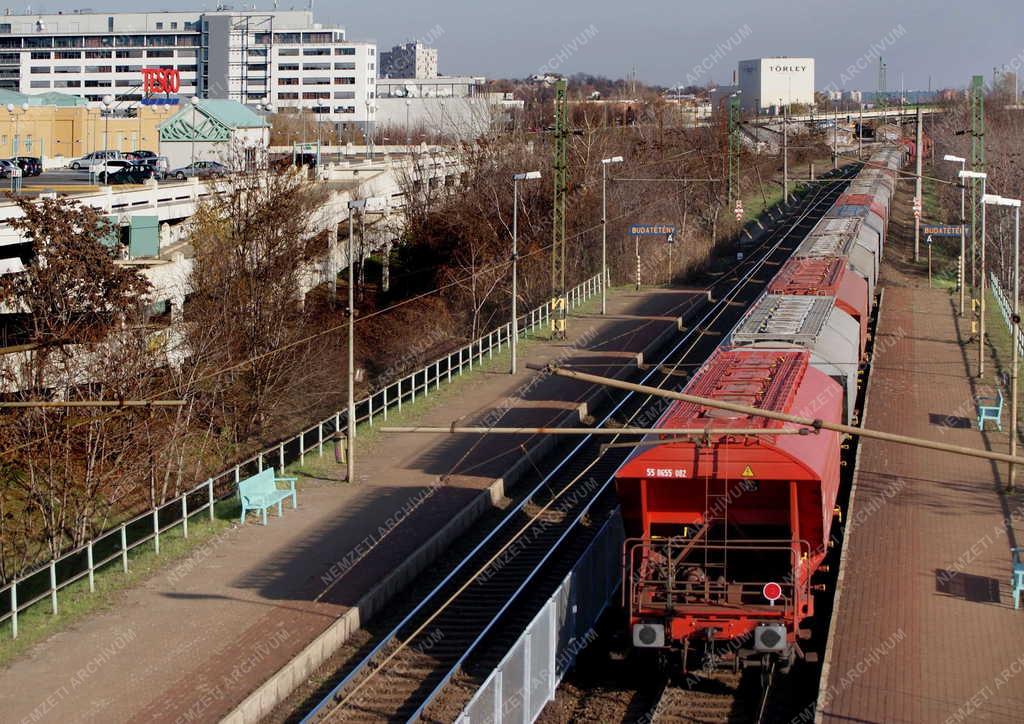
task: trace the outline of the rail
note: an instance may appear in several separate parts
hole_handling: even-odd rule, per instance
[[[159,555],[161,535],[179,526],[187,539],[189,520],[205,512],[211,521],[214,517],[214,503],[235,496],[239,480],[255,474],[270,466],[282,471],[291,463],[304,464],[306,454],[323,455],[325,442],[347,426],[347,411],[339,410],[332,415],[265,449],[189,489],[170,501],[140,514],[106,531],[84,544],[13,580],[0,589],[0,624],[10,620],[12,637],[18,637],[19,614],[49,597],[52,615],[59,613],[58,593],[75,582],[88,578],[90,592],[95,592],[95,575],[98,570],[118,560],[126,574],[129,567],[129,551],[152,540]],[[400,411],[404,404],[410,404],[446,383],[501,351],[510,342],[512,322],[507,322],[470,343],[373,392],[356,403],[356,422],[372,426],[376,418],[387,420],[390,409]],[[566,292],[568,309],[574,309],[601,292],[601,277],[599,273]],[[521,315],[518,322],[519,336],[525,336],[549,322],[551,309],[550,301]]]

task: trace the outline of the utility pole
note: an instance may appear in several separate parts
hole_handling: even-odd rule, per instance
[[[972,122],[971,135],[971,170],[975,172],[984,172],[985,163],[984,144],[984,81],[982,76],[976,74],[972,79],[970,99],[971,103]],[[974,177],[971,184],[971,203],[972,207],[971,224],[971,268],[972,312],[980,301],[976,296],[978,291],[977,271],[976,267],[978,258],[977,243],[977,225],[979,214],[980,197],[979,192],[979,177]]]
[[[979,326],[979,379],[984,375],[985,347],[985,327],[986,293],[986,212],[985,205],[982,201],[981,216],[981,226],[980,243],[981,247],[980,276],[980,303]],[[983,199],[986,192],[987,177],[982,177],[981,182],[981,194],[979,198]]]
[[[601,159],[602,169],[602,215],[601,219],[602,229],[601,268],[601,315],[607,315],[607,288],[608,282],[607,259],[607,169],[610,164],[622,163],[624,159],[620,156]]]
[[[510,374],[514,375],[517,371],[518,325],[517,314],[517,274],[518,198],[518,182],[524,180],[538,179],[542,176],[539,171],[532,171],[513,175],[513,186],[514,194],[513,217],[511,285],[511,322],[510,345],[511,357]]]
[[[916,176],[915,183],[915,196],[917,203],[917,207],[923,211],[922,196],[922,159],[923,155],[922,144],[923,135],[922,122],[922,110],[919,104],[916,110],[916,130],[915,163]],[[920,232],[921,220],[919,214],[915,220],[914,253],[914,259],[917,263],[920,258]]]
[[[364,216],[369,206],[382,210],[386,209],[387,199],[379,196],[348,201],[349,220],[349,232],[347,245],[348,253],[348,334],[347,357],[347,389],[348,397],[346,426],[347,432],[346,458],[347,480],[350,484],[355,482],[355,460],[356,412],[354,393],[355,372],[354,361],[354,329],[355,315],[354,304],[355,300],[354,291],[355,284],[354,263],[355,254],[354,243],[354,215],[357,210]],[[361,226],[363,220],[361,215]]]
[[[553,216],[553,234],[551,276],[551,330],[554,339],[564,339],[566,334],[565,265],[566,253],[565,229],[566,225],[566,203],[568,180],[567,149],[568,141],[568,113],[566,80],[562,78],[555,83],[554,153],[553,168],[554,183]]]
[[[983,208],[987,205],[1008,206],[1014,208],[1015,226],[1013,252],[1014,263],[1013,286],[1013,300],[1010,324],[1012,355],[1011,369],[1010,442],[1010,456],[1016,455],[1018,430],[1018,374],[1020,347],[1020,311],[1019,307],[1020,287],[1020,250],[1019,245],[1021,200],[986,194],[982,196]],[[1014,462],[1010,462],[1007,488],[1007,492],[1014,491],[1016,467]]]
[[[1020,288],[1020,213],[1021,199],[1015,199],[1014,271],[1014,295],[1012,325],[1012,341],[1013,351],[1012,358],[1010,456],[1016,456],[1018,430],[1018,390],[1020,334],[1020,312],[1019,308]],[[1009,468],[1008,489],[1012,493],[1015,483],[1015,467],[1012,463]]]
[[[833,118],[833,147],[832,151],[833,165],[833,170],[838,169],[838,107],[834,102],[833,107],[834,111]]]
[[[984,332],[985,288],[985,206],[983,202],[980,215],[981,219],[981,280],[980,293],[978,301],[980,323],[979,328],[979,379],[984,373]],[[972,186],[980,181],[981,185],[981,199],[984,199],[986,184],[986,176],[985,172],[962,170],[958,174],[963,184],[968,179],[972,179]],[[972,298],[972,312],[974,308],[974,302]]]
[[[784,194],[783,203],[788,206],[788,181],[789,177],[788,170],[788,133],[787,110],[783,105],[783,160],[784,166],[783,170],[784,174],[783,185]]]
[[[966,197],[966,182],[962,175],[958,175],[961,192],[961,199],[959,223],[960,227],[960,251],[958,280],[959,284],[959,313],[962,319],[965,313],[966,259],[966,231],[965,227]],[[952,154],[945,154],[943,161],[961,163],[960,172],[966,171],[966,159]]]
[[[863,156],[863,101],[858,105],[860,106],[859,111],[858,140],[858,160],[861,160]]]
[[[728,193],[728,203],[731,207],[739,196],[738,184],[739,180],[740,132],[741,111],[740,100],[738,96],[734,94],[729,97],[728,116],[728,169],[727,173]]]
[[[355,282],[354,269],[354,214],[356,208],[350,200],[349,205],[349,230],[347,250],[348,264],[348,323],[347,356],[347,435],[346,480],[351,484],[355,482],[355,453],[356,417],[354,393],[354,286]]]

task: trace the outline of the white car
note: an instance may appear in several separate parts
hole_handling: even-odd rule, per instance
[[[109,160],[122,159],[123,155],[118,151],[109,151],[94,151],[80,158],[73,160],[70,164],[70,168],[74,170],[86,169],[87,170],[92,170],[94,166],[100,165]]]
[[[98,160],[92,165],[88,167],[91,175],[96,177],[102,182],[107,181],[107,176],[112,175],[120,171],[124,168],[136,165],[134,161],[122,158],[118,159]]]

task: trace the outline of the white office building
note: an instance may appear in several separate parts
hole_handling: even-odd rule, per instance
[[[181,82],[174,96],[183,99],[193,95],[211,99],[231,99],[244,103],[308,109],[322,115],[323,120],[360,125],[372,118],[377,68],[375,43],[348,41],[344,28],[326,28],[313,22],[312,11],[199,10],[184,12],[115,13],[81,12],[0,16],[0,87],[27,93],[54,91],[82,96],[95,105],[112,95],[115,109],[154,102],[152,95],[144,99],[143,69],[161,68],[177,71]]]
[[[745,111],[762,111],[768,109],[776,109],[781,105],[787,106],[799,104],[814,104],[814,58],[770,57],[740,61],[738,65],[738,83],[741,94],[741,104]]]

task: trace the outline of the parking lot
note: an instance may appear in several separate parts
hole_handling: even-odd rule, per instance
[[[68,168],[46,170],[40,176],[29,176],[22,179],[21,195],[34,196],[42,193],[55,192],[59,194],[69,194],[88,193],[96,190],[100,185],[90,178],[89,172],[85,170],[75,170]],[[5,191],[12,188],[10,179],[0,179],[0,191]],[[118,189],[127,189],[140,187],[132,184],[121,184],[114,187]],[[182,182],[169,178],[160,182],[162,185]]]

